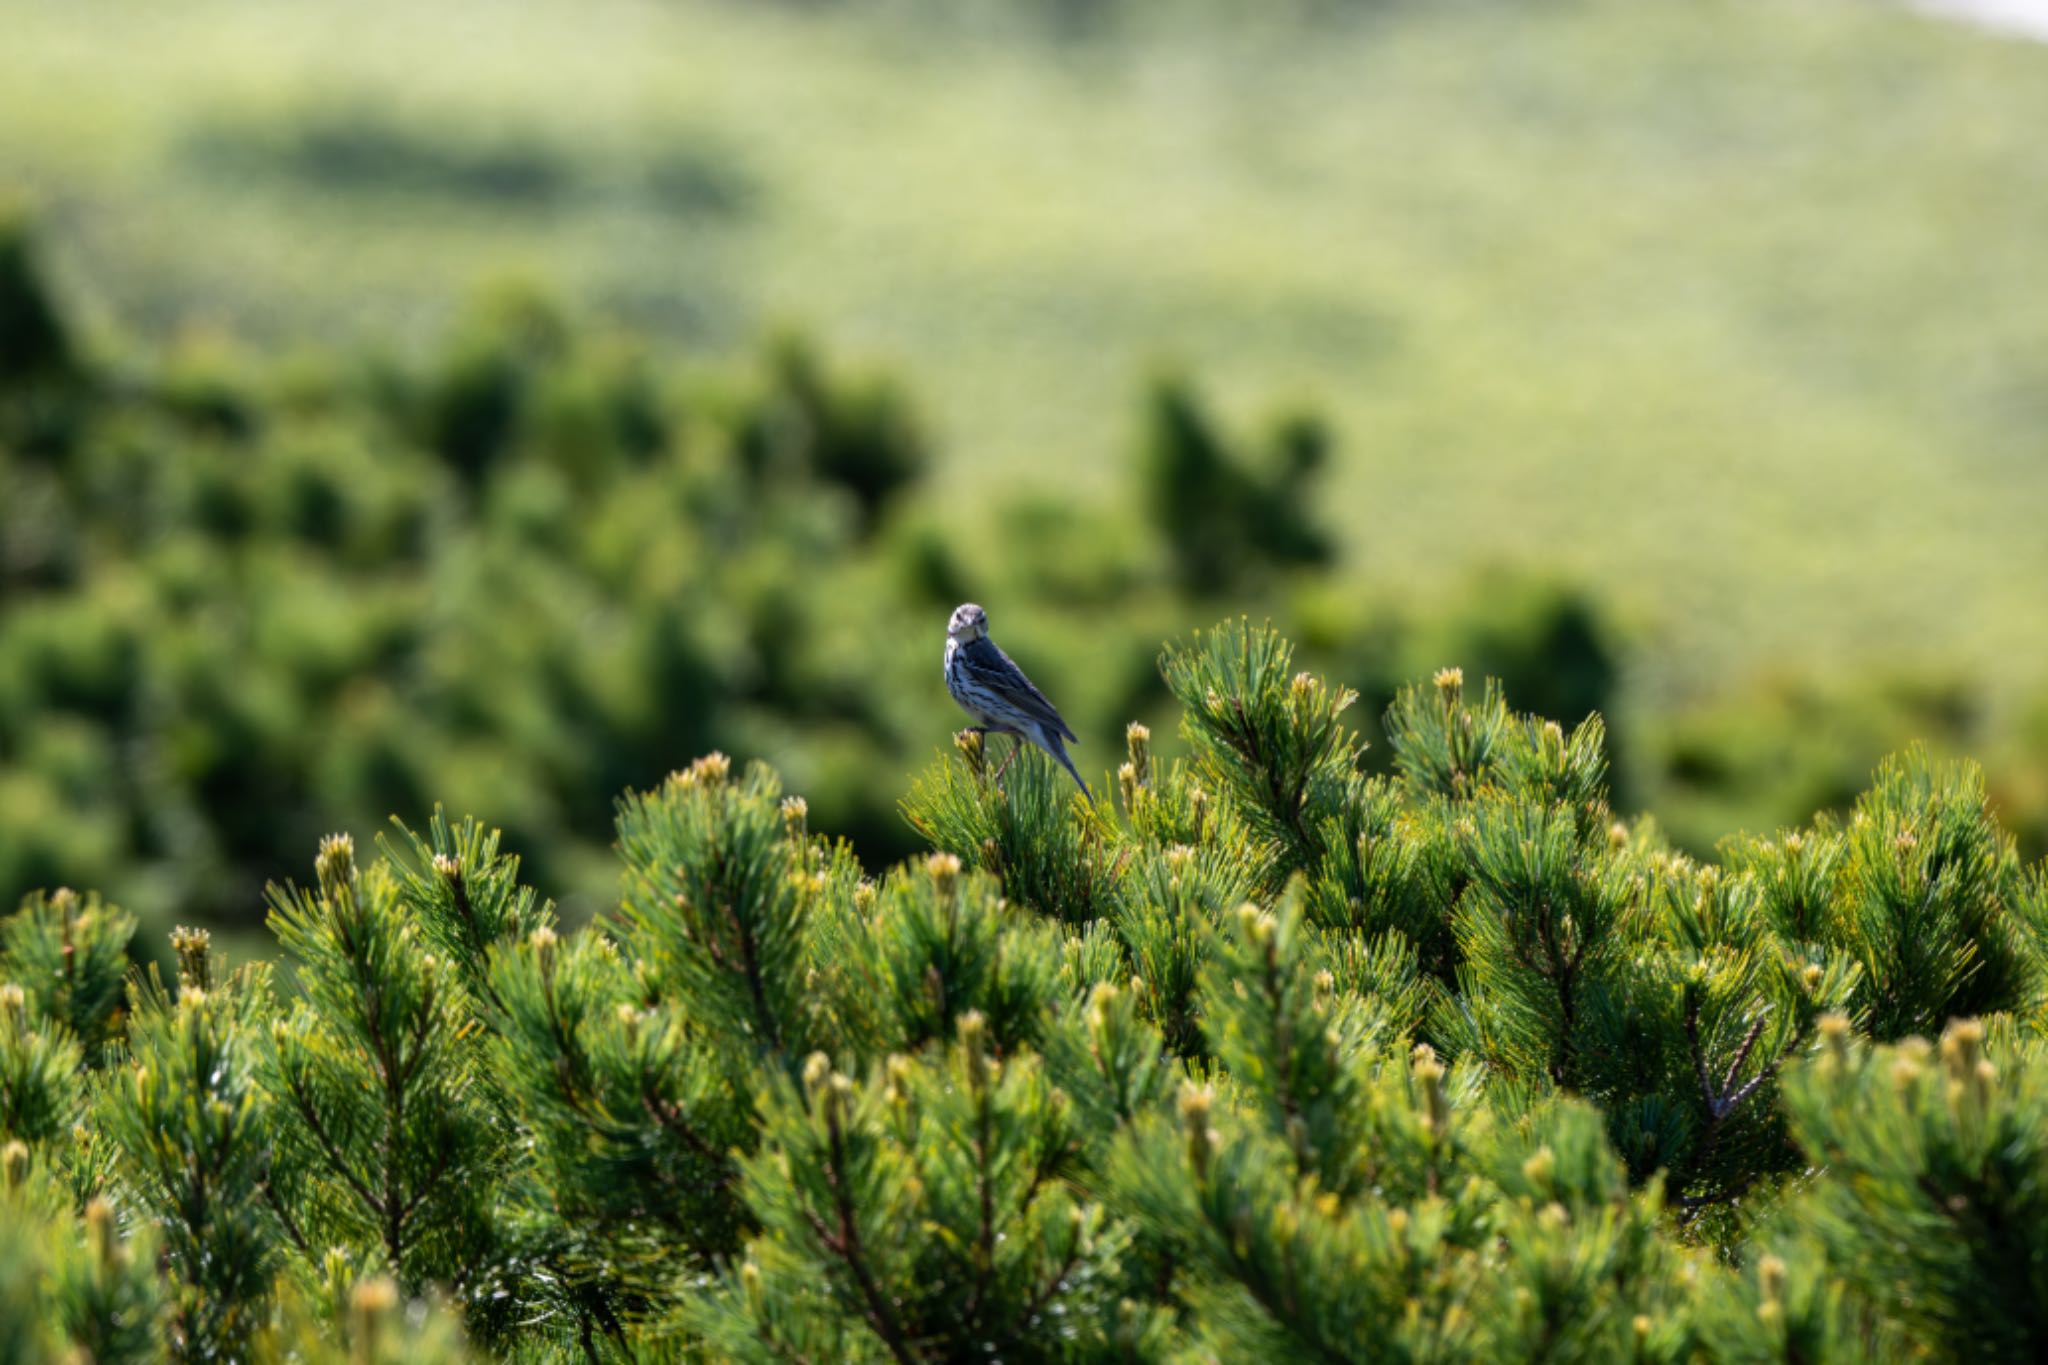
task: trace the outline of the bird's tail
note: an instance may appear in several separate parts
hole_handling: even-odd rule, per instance
[[[1082,791],[1089,804],[1093,804],[1092,794],[1068,755],[1061,737],[1047,727],[1041,727],[1038,736],[1040,744],[1068,771]]]

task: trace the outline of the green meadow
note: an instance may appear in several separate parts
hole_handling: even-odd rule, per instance
[[[17,6],[0,56],[0,163],[58,216],[60,258],[108,324],[150,333],[214,326],[267,346],[333,336],[428,337],[481,281],[533,277],[659,336],[714,350],[791,321],[905,372],[940,434],[947,506],[962,517],[1016,485],[1107,490],[1119,483],[1133,385],[1161,359],[1190,367],[1242,413],[1304,398],[1337,425],[1346,565],[1383,582],[1532,557],[1600,582],[1654,633],[1657,694],[1681,696],[1784,662],[1831,668],[1951,660],[1988,672],[2007,699],[2039,682],[2047,660],[2047,311],[2039,303],[2048,212],[2048,51],[1866,4],[1413,5],[1312,22],[1146,13],[1079,36],[997,21],[773,4],[280,5],[201,3]],[[503,162],[507,183],[383,184],[343,166],[349,135],[411,146],[424,162]]]

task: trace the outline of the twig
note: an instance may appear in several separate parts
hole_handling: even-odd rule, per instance
[[[919,1365],[917,1356],[910,1350],[890,1303],[873,1278],[866,1265],[852,1203],[844,1181],[844,1142],[838,1116],[828,1108],[826,1116],[829,1150],[827,1177],[832,1187],[839,1228],[836,1235],[826,1228],[821,1220],[807,1208],[806,1213],[824,1244],[845,1262],[865,1303],[864,1315],[899,1365]]]

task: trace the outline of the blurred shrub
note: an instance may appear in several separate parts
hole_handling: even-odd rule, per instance
[[[1145,505],[1154,530],[1168,547],[1178,582],[1190,592],[1208,596],[1244,592],[1263,570],[1327,563],[1334,553],[1328,534],[1316,526],[1305,503],[1312,480],[1327,458],[1330,442],[1326,429],[1312,415],[1288,414],[1277,420],[1263,440],[1239,449],[1221,431],[1186,378],[1171,375],[1155,383],[1147,404],[1140,459]]]
[[[65,369],[73,356],[65,325],[35,263],[24,214],[0,206],[0,390]]]
[[[440,353],[413,364],[342,355],[271,362],[203,337],[154,357],[122,358],[82,391],[78,421],[59,446],[28,461],[10,432],[0,435],[0,474],[28,496],[0,511],[0,772],[0,881],[10,897],[34,886],[89,881],[118,886],[144,909],[247,919],[294,847],[337,825],[373,826],[438,794],[500,813],[542,877],[572,883],[603,847],[610,793],[650,781],[715,742],[774,751],[811,777],[819,809],[890,849],[908,841],[885,788],[866,779],[907,762],[907,739],[928,711],[884,659],[914,603],[889,569],[904,552],[871,539],[879,518],[922,472],[926,449],[901,393],[884,379],[845,379],[801,341],[773,351],[760,374],[664,375],[628,339],[571,323],[530,291],[487,297]]]
[[[1226,434],[1183,380],[1150,389],[1131,499],[1092,504],[990,491],[939,501],[920,490],[933,447],[896,380],[850,368],[794,335],[732,365],[663,366],[629,337],[570,318],[531,289],[487,295],[438,350],[413,360],[335,350],[268,358],[201,335],[154,355],[98,355],[76,346],[17,226],[0,252],[17,316],[41,318],[40,361],[0,394],[0,904],[40,886],[99,884],[145,915],[250,920],[263,887],[324,832],[422,812],[433,797],[499,819],[538,883],[567,896],[602,883],[610,799],[713,747],[767,758],[873,861],[914,847],[892,793],[960,722],[937,682],[943,617],[961,599],[989,604],[997,633],[1082,734],[1075,761],[1110,786],[1124,722],[1169,718],[1156,647],[1211,614],[1210,593],[1296,632],[1304,661],[1356,690],[1368,769],[1390,762],[1377,719],[1405,680],[1457,665],[1570,724],[1596,711],[1627,724],[1622,642],[1587,587],[1509,573],[1376,595],[1323,575],[1332,548],[1314,513],[1330,437],[1314,419],[1291,417],[1250,442]],[[1771,828],[1847,798],[1878,754],[1909,739],[1960,736],[1968,695],[1916,694],[1921,701],[1740,700],[1619,738],[1621,796],[1660,812],[1686,847],[1736,827]],[[2002,778],[2048,766],[1994,766],[1992,795],[2026,833],[2026,785]]]
[[[848,378],[833,375],[807,340],[787,335],[774,342],[765,353],[763,382],[743,398],[736,420],[736,448],[747,470],[757,480],[814,478],[838,484],[851,493],[869,524],[891,498],[920,476],[929,463],[929,448],[902,392],[887,378],[867,376]]]
[[[1678,845],[1703,854],[1734,828],[1761,833],[1798,824],[1820,811],[1843,811],[1865,785],[1877,760],[1910,736],[1946,753],[1959,753],[1978,739],[1980,724],[1975,697],[1959,683],[1936,678],[1886,678],[1833,681],[1775,676],[1716,699],[1653,720],[1645,727],[1648,750],[1639,782],[1669,834]]]
[[[341,102],[298,110],[285,117],[219,119],[191,136],[187,153],[198,162],[226,172],[281,177],[329,191],[451,195],[511,207],[550,204],[568,194],[575,176],[568,154],[533,133],[486,125],[466,126],[443,119],[430,128],[365,103]]]
[[[603,198],[687,220],[711,222],[750,215],[762,202],[760,183],[735,145],[702,127],[660,129],[660,151],[646,157],[591,157],[543,126],[511,123],[469,110],[392,109],[364,95],[329,94],[275,108],[217,110],[184,133],[180,149],[186,160],[228,186],[359,198],[433,200],[495,212],[544,212],[566,204]]]
[[[651,201],[669,212],[688,217],[730,217],[748,213],[758,205],[762,190],[756,178],[748,172],[736,149],[700,134],[672,134],[663,149],[647,165],[645,175],[646,192]]]

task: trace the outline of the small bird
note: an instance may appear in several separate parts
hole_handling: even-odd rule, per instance
[[[1007,734],[1013,737],[1013,749],[995,775],[1000,778],[1027,739],[1038,745],[1065,767],[1092,805],[1092,794],[1069,758],[1062,740],[1079,742],[1054,706],[989,637],[986,612],[978,604],[966,603],[954,610],[948,624],[944,671],[946,685],[953,698],[978,724],[972,728],[983,734]]]

